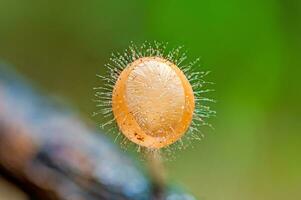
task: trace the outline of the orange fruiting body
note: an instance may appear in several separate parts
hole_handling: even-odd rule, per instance
[[[120,53],[113,53],[109,61],[106,66],[107,75],[96,75],[102,79],[102,85],[95,88],[95,102],[97,102],[97,110],[93,115],[102,114],[102,120],[101,127],[106,129],[105,131],[116,135],[115,140],[120,139],[123,147],[129,141],[138,146],[137,151],[142,147],[155,150],[163,148],[168,151],[172,149],[170,146],[182,149],[189,146],[191,139],[200,139],[204,136],[201,130],[202,126],[212,126],[205,120],[215,116],[215,111],[211,110],[207,103],[215,101],[205,97],[205,93],[213,90],[206,87],[213,82],[207,82],[204,77],[208,75],[208,72],[200,71],[199,58],[187,63],[187,53],[183,51],[182,46],[171,49],[167,51],[166,47],[167,43],[162,43],[156,42],[146,42],[138,46],[132,43],[127,49]],[[179,145],[170,145],[178,142]]]
[[[194,93],[188,80],[182,71],[173,63],[168,60],[161,57],[151,56],[139,58],[128,64],[120,74],[115,84],[112,95],[112,109],[115,119],[120,130],[128,139],[137,144],[144,147],[158,149],[169,145],[175,142],[182,137],[190,126],[193,116],[195,105]]]

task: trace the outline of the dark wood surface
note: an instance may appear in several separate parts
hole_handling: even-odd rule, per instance
[[[6,66],[0,64],[0,174],[7,180],[15,185],[32,199],[51,200],[97,200],[101,199],[108,200],[142,200],[146,199],[191,200],[195,198],[170,187],[159,188],[151,182],[141,166],[136,161],[120,150],[108,139],[102,134],[97,132],[93,127],[89,127],[73,110],[68,109],[68,106],[55,103],[48,97],[35,90],[21,77]]]

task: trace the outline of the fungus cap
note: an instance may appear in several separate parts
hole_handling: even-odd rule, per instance
[[[194,94],[191,86],[188,80],[182,71],[173,63],[164,58],[153,56],[155,57],[145,57],[139,58],[130,63],[126,67],[120,74],[114,86],[112,97],[112,108],[115,119],[120,130],[128,139],[137,144],[144,147],[157,149],[168,146],[181,138],[190,126],[194,112],[195,104]]]

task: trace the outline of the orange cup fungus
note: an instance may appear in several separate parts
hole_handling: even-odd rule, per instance
[[[97,90],[95,94],[98,111],[94,114],[102,114],[103,120],[102,127],[108,127],[107,132],[118,132],[116,139],[121,135],[123,139],[127,138],[139,147],[143,147],[151,149],[158,149],[163,148],[182,140],[182,136],[187,135],[185,138],[199,139],[204,137],[199,128],[204,125],[211,125],[204,120],[216,115],[205,102],[212,102],[213,100],[202,96],[211,90],[206,88],[211,82],[204,81],[204,78],[209,72],[201,72],[196,65],[199,60],[197,59],[191,62],[185,62],[187,55],[178,47],[166,52],[166,44],[156,42],[150,43],[146,42],[139,46],[132,44],[124,52],[120,53],[112,54],[110,61],[106,66],[108,74],[104,76],[98,75],[103,81],[103,85],[94,89]],[[181,141],[181,148],[186,146]]]
[[[182,71],[173,63],[164,58],[153,56],[148,57],[141,57],[126,66],[119,76],[115,84],[112,95],[112,109],[115,119],[120,130],[128,139],[137,144],[144,147],[158,149],[169,145],[175,142],[182,137],[190,126],[193,116],[195,105],[194,93],[188,80]]]

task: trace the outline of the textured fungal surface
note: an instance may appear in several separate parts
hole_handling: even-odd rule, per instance
[[[200,127],[204,125],[209,125],[204,119],[212,116],[216,113],[206,106],[206,101],[213,101],[202,95],[212,90],[206,89],[206,85],[211,84],[203,79],[208,73],[198,71],[196,67],[198,60],[185,63],[186,57],[186,53],[182,51],[182,47],[175,48],[167,52],[165,44],[155,42],[153,43],[145,43],[140,46],[132,45],[122,53],[113,54],[110,63],[106,65],[109,73],[105,76],[98,75],[104,82],[103,86],[95,88],[96,92],[95,96],[99,111],[94,114],[101,114],[106,119],[102,126],[113,132],[117,132],[116,140],[120,136],[124,136],[122,142],[130,141],[140,146],[146,147],[150,149],[159,149],[170,145],[182,140],[184,135],[188,135],[188,138],[200,139],[203,135],[200,131]]]
[[[160,148],[168,145],[176,141],[185,133],[191,122],[194,109],[194,96],[191,86],[185,76],[177,66],[170,62],[162,58],[156,57],[143,57],[130,64],[120,75],[114,87],[113,97],[112,101],[114,115],[121,130],[130,140],[140,145],[152,148]]]

